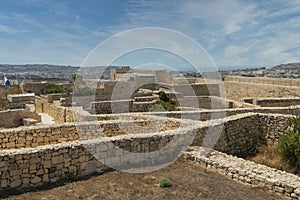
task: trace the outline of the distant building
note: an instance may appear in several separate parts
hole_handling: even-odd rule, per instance
[[[111,69],[110,72],[110,80],[118,80],[120,79],[130,71],[130,67],[128,66],[122,66],[116,69]]]

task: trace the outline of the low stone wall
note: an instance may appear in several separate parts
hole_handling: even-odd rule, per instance
[[[211,151],[207,156],[203,155],[204,149],[195,147],[184,153],[184,155],[186,158],[198,163],[202,166],[209,171],[213,171],[237,181],[256,186],[267,187],[269,190],[285,196],[291,199],[300,199],[300,184],[299,177],[295,175],[282,171],[262,165],[246,160],[229,155],[216,151]]]
[[[266,142],[266,135],[276,130],[264,132],[264,129],[260,129],[261,125],[265,126],[268,120],[263,120],[271,116],[254,114],[249,113],[225,118],[224,127],[221,120],[210,121],[199,123],[191,121],[182,121],[176,120],[172,122],[168,121],[175,130],[168,130],[160,129],[152,130],[156,123],[161,123],[162,118],[152,123],[143,121],[137,122],[136,126],[151,128],[144,133],[136,127],[132,126],[132,130],[136,130],[136,134],[122,135],[111,137],[99,137],[98,130],[103,129],[109,131],[114,131],[115,125],[125,123],[123,127],[130,128],[128,120],[120,121],[113,123],[108,122],[100,124],[94,122],[84,123],[76,127],[71,124],[36,127],[30,127],[27,129],[16,129],[4,130],[0,134],[0,138],[10,134],[10,137],[5,137],[10,141],[15,139],[15,135],[19,135],[18,142],[22,136],[24,142],[31,141],[39,136],[45,140],[45,138],[57,137],[57,142],[62,143],[39,146],[38,143],[36,148],[8,149],[0,151],[0,178],[1,176],[0,189],[2,192],[6,190],[16,188],[33,187],[48,183],[57,181],[70,176],[75,177],[79,177],[108,169],[111,165],[125,169],[129,166],[140,167],[151,166],[155,166],[167,163],[177,158],[181,151],[192,142],[192,145],[203,145],[212,144],[216,141],[215,149],[235,155],[244,156],[255,149],[260,144]],[[80,141],[76,140],[67,142],[63,142],[63,138],[66,138],[68,134],[72,137],[74,137],[78,128],[87,136]],[[274,124],[269,125],[270,127],[282,122],[282,115],[273,117]],[[137,159],[127,152],[139,153],[141,152],[146,153]],[[150,152],[154,153],[157,160],[153,160],[150,155]],[[27,130],[32,134],[32,138],[24,138],[30,136]],[[296,193],[297,190],[292,190],[289,194]],[[184,122],[186,126],[177,127]],[[216,132],[221,131],[220,137]],[[97,161],[101,160],[105,165]],[[169,143],[173,139],[173,144]],[[208,134],[208,138],[204,137]],[[56,139],[52,138],[52,142]]]
[[[151,111],[151,105],[157,101],[153,101],[151,102],[133,102],[132,109],[131,111],[134,112],[148,112],[150,108]]]
[[[10,103],[21,103],[30,102],[34,102],[35,96],[33,93],[28,93],[24,94],[9,94],[8,93],[7,98]]]
[[[6,128],[10,128],[15,127],[22,126],[24,125],[23,120],[25,118],[31,118],[35,120],[37,120],[37,122],[41,122],[41,117],[36,113],[34,113],[24,109],[14,109],[12,110],[0,111],[0,127]]]
[[[54,121],[58,123],[71,122],[75,121],[74,120],[73,115],[73,111],[72,107],[66,107],[58,105],[59,104],[55,102],[53,103],[49,103],[48,100],[52,101],[53,100],[52,96],[48,98],[47,96],[41,97],[36,96],[35,99],[36,112],[39,113],[45,113],[53,117]]]
[[[112,165],[120,167],[124,169],[129,165],[138,167],[149,166],[154,166],[172,161],[171,159],[175,159],[182,149],[182,143],[176,141],[171,148],[173,150],[158,150],[165,146],[168,142],[174,138],[174,134],[167,133],[163,134],[154,133],[149,135],[140,134],[133,136],[125,136],[109,139],[105,138],[81,141],[66,142],[58,144],[41,146],[34,148],[27,148],[15,150],[2,150],[0,153],[0,173],[1,177],[0,190],[2,192],[9,189],[18,188],[34,187],[49,183],[52,183],[64,178],[71,177],[80,177],[108,169],[109,168],[97,160],[104,160],[106,165]],[[136,153],[149,153],[138,159],[128,154],[128,151]],[[150,158],[149,152],[157,150],[156,158],[159,160],[155,162]],[[121,160],[128,159],[129,161],[125,163]]]
[[[223,118],[223,117],[252,112],[255,113],[264,113],[279,114],[296,115],[294,116],[300,115],[300,106],[293,106],[289,107],[263,107],[247,108],[243,108],[212,110],[205,110],[187,111],[183,111],[161,112],[147,112],[141,114],[148,115],[152,115],[163,116],[173,118],[191,119],[203,121],[207,121],[207,120]]]
[[[115,112],[122,113],[126,113],[131,111],[132,109],[133,100],[131,99],[129,99],[127,100],[106,101],[96,102],[91,102],[92,112],[92,113],[97,114],[109,114]]]
[[[292,97],[290,98],[254,98],[253,103],[255,105],[257,105],[263,107],[284,107],[296,105],[300,105],[300,98],[298,97]]]
[[[134,101],[137,102],[145,102],[158,101],[160,100],[158,95],[154,95],[152,96],[139,96],[134,98]]]
[[[95,122],[73,123],[58,124],[37,126],[26,127],[0,130],[0,149],[13,149],[35,147],[45,145],[77,140],[81,140],[105,137],[110,137],[129,134],[138,134],[172,130],[184,125],[186,123],[182,123],[178,120],[160,120],[160,118],[151,120],[148,117],[148,120],[129,120],[107,121]]]
[[[177,101],[180,106],[187,107],[191,107],[203,109],[220,109],[235,108],[250,107],[254,107],[253,105],[249,105],[244,103],[226,99],[224,98],[213,96],[186,96],[182,98],[178,98]]]

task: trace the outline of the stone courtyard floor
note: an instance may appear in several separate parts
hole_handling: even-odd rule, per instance
[[[57,200],[79,199],[77,200],[109,199],[113,200],[118,199],[170,199],[187,200],[191,199],[212,200],[261,200],[276,199],[280,200],[285,198],[269,192],[262,188],[256,188],[239,183],[217,174],[207,172],[197,164],[181,159],[166,167],[150,173],[140,174],[134,174],[115,171],[106,173],[102,175],[94,176],[88,179],[64,184],[51,189],[47,188],[37,191],[32,191],[17,195],[6,196],[8,195],[0,192],[0,198],[12,200]],[[170,178],[173,185],[169,188],[163,188],[159,187],[159,179],[165,177]]]

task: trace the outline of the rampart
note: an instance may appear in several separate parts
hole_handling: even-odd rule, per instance
[[[259,87],[254,87],[255,83],[243,82],[239,82],[225,81],[224,83],[226,94],[226,98],[234,100],[239,101],[239,99],[244,98],[251,97],[249,98],[255,97],[259,97],[263,98],[268,97],[300,97],[300,87],[286,86],[276,85],[264,84],[260,84]]]
[[[300,81],[299,79],[283,78],[277,78],[259,77],[251,77],[233,76],[229,76],[225,78],[224,81],[231,81],[245,83],[264,84],[274,85],[283,86],[291,86],[300,87]]]

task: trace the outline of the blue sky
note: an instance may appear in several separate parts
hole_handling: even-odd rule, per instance
[[[0,63],[22,64],[31,63],[42,63],[72,65],[79,66],[93,48],[101,42],[113,35],[129,29],[147,27],[159,27],[171,29],[181,32],[192,38],[204,48],[218,66],[272,66],[283,63],[298,62],[300,57],[300,0],[280,0],[262,1],[216,0],[211,1],[193,0],[165,0],[142,0],[65,0],[0,0]],[[150,56],[151,59],[144,57],[150,53],[144,55],[130,56],[126,59],[120,59],[114,64],[135,65],[147,62],[159,63],[165,57]],[[183,64],[178,61],[178,65]]]

